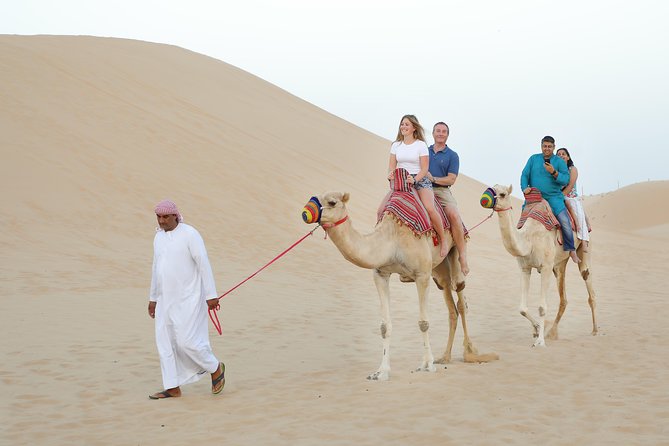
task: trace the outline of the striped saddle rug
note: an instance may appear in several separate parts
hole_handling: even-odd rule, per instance
[[[527,219],[531,218],[540,222],[548,230],[556,229],[560,228],[560,224],[553,213],[549,205],[543,201],[540,191],[536,188],[532,187],[529,193],[525,194],[525,205],[521,214],[519,221],[517,225],[517,229],[522,228]]]
[[[384,208],[378,216],[377,225],[386,213],[395,217],[397,221],[411,229],[415,235],[423,235],[433,230],[431,222],[428,214],[417,195],[413,190],[413,186],[407,180],[409,173],[404,169],[396,169],[390,184],[392,192]],[[442,208],[435,198],[435,207],[438,211],[444,223],[444,229],[450,229],[450,225],[444,213]]]

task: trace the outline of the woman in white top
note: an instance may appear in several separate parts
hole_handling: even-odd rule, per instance
[[[429,216],[441,243],[440,256],[445,258],[448,248],[444,242],[445,236],[443,222],[434,205],[434,196],[431,182],[427,176],[429,165],[429,152],[424,136],[424,130],[414,115],[404,115],[401,120],[396,140],[391,146],[389,164],[389,172],[388,179],[392,179],[393,173],[397,168],[405,168],[410,175],[408,181],[414,185],[419,197]]]
[[[577,236],[584,244],[584,252],[588,251],[590,225],[577,192],[576,182],[578,178],[578,170],[572,160],[568,150],[565,148],[560,148],[556,154],[566,162],[570,173],[570,181],[563,189],[563,193],[565,197],[565,203],[575,223],[576,227]]]

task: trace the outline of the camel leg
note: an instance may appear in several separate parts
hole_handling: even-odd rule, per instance
[[[452,292],[448,286],[443,288],[443,297],[449,312],[449,333],[447,345],[443,355],[433,362],[440,364],[445,364],[450,362],[453,343],[458,321],[458,313],[455,304]]]
[[[466,310],[465,305],[466,300],[463,291],[457,291],[458,299],[458,312],[461,318],[464,336],[463,344],[464,348],[463,357],[464,355],[464,362],[469,363],[475,363],[490,362],[499,359],[499,355],[495,353],[479,353],[477,349],[473,344],[469,336],[467,327],[466,316],[467,311]]]
[[[541,285],[540,300],[538,308],[538,316],[539,314],[538,323],[539,324],[538,331],[538,335],[532,347],[545,347],[544,326],[545,328],[545,317],[547,309],[547,293],[551,280],[550,273],[553,271],[546,266],[543,266],[540,273],[541,275]]]
[[[557,340],[558,338],[558,326],[568,303],[566,295],[565,281],[566,269],[568,260],[566,259],[554,266],[553,271],[556,280],[560,302],[556,317],[546,335],[546,339]]]
[[[596,304],[596,298],[594,290],[592,283],[591,276],[589,268],[589,252],[584,252],[583,257],[583,261],[579,263],[579,270],[584,281],[586,286],[589,298],[588,297],[588,302],[591,309],[592,319],[593,328],[591,334],[594,336],[598,334],[598,328],[596,320],[595,312]]]
[[[384,273],[374,270],[374,280],[380,300],[381,314],[382,319],[380,329],[383,345],[383,354],[381,363],[378,370],[367,377],[370,380],[379,380],[384,381],[389,379],[390,375],[390,340],[392,329],[392,324],[390,316],[389,301],[389,280],[390,274]]]
[[[447,306],[449,313],[449,334],[446,348],[442,356],[435,359],[434,364],[445,364],[450,362],[451,358],[451,353],[455,334],[457,327],[457,320],[458,316],[457,311],[451,290],[451,272],[446,261],[444,261],[433,270],[432,277],[439,290],[443,292],[443,299]],[[451,258],[451,253],[449,253],[448,258]]]
[[[529,293],[530,280],[531,268],[522,267],[521,276],[521,300],[520,304],[519,309],[520,314],[529,320],[533,328],[533,337],[536,339],[538,336],[538,332],[539,326],[537,322],[528,312],[527,302]]]
[[[427,312],[427,301],[429,286],[429,280],[432,273],[418,273],[416,276],[416,285],[418,293],[419,305],[419,319],[418,324],[422,336],[424,349],[422,363],[415,371],[424,371],[435,372],[436,368],[434,364],[434,357],[431,348],[428,331],[429,329],[429,324]]]
[[[458,296],[458,301],[457,305],[458,311],[461,316],[462,325],[464,337],[463,342],[464,350],[464,354],[463,352],[465,362],[483,362],[478,360],[478,351],[473,345],[469,337],[468,332],[466,320],[466,312],[464,295],[462,291],[459,292],[457,292]]]

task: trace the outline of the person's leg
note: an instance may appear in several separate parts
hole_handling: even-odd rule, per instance
[[[579,263],[580,261],[575,251],[573,230],[572,230],[568,212],[566,208],[556,215],[556,217],[559,222],[561,226],[561,230],[563,242],[563,250],[569,252],[571,258],[575,263]]]
[[[464,275],[469,274],[469,269],[467,259],[467,252],[463,225],[457,209],[450,205],[444,206],[445,213],[450,223],[451,228],[451,232],[459,254],[459,261],[461,269]]]
[[[467,252],[466,243],[464,237],[464,228],[458,211],[457,204],[449,188],[435,188],[433,191],[435,196],[442,207],[450,223],[451,228],[451,232],[459,254],[459,261],[461,269],[464,275],[469,274],[469,269],[467,259]]]
[[[439,214],[434,206],[434,195],[432,189],[424,187],[422,188],[417,188],[417,191],[422,203],[426,210],[430,218],[433,227],[437,233],[440,241],[440,256],[445,257],[448,252],[448,247],[446,243],[443,223]]]
[[[156,343],[160,359],[161,370],[162,374],[164,391],[159,392],[149,395],[149,399],[161,399],[181,396],[181,392],[178,381],[176,359],[174,353],[174,343],[173,345],[174,334],[165,323],[166,317],[162,312],[162,307],[158,304],[156,312],[155,332],[156,336]]]
[[[576,228],[576,234],[580,233],[580,220],[578,216],[577,211],[578,210],[574,209],[574,204],[572,200],[568,198],[565,199],[565,204],[567,208],[569,214],[573,220],[575,224]]]

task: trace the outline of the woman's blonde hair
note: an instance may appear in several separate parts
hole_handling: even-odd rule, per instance
[[[425,142],[424,131],[423,127],[421,125],[418,121],[415,115],[404,115],[400,121],[400,127],[403,120],[406,119],[410,121],[414,128],[414,132],[413,135],[415,139]],[[404,137],[401,132],[400,128],[398,128],[397,136],[395,141],[403,141]]]

